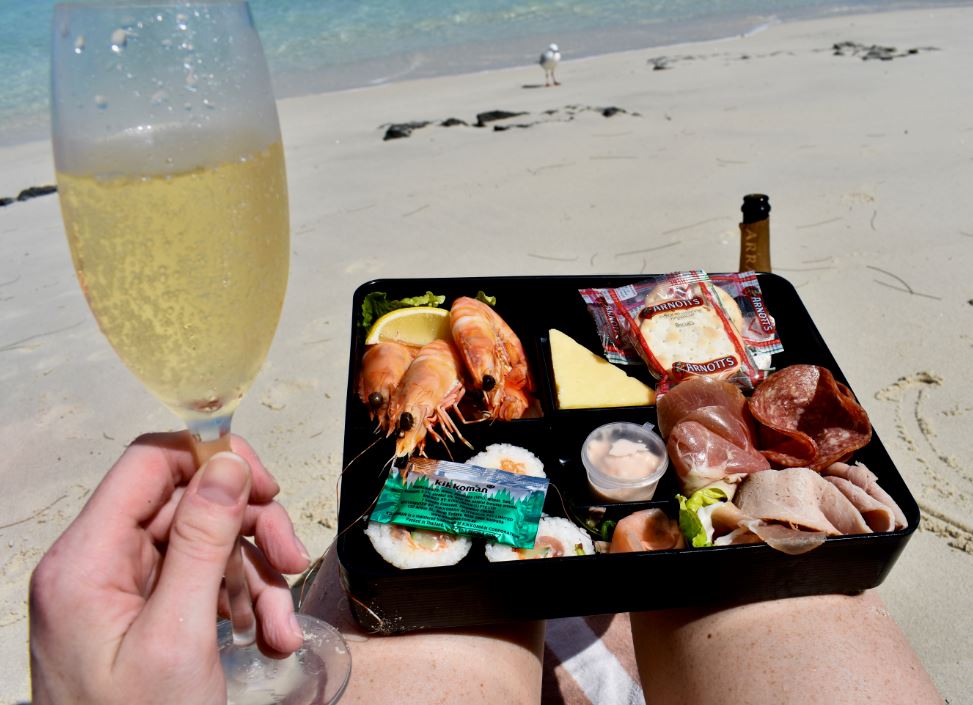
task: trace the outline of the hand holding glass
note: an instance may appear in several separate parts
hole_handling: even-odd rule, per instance
[[[266,357],[278,320],[286,287],[289,253],[289,222],[283,152],[274,100],[262,49],[245,2],[185,3],[152,5],[63,5],[56,8],[53,31],[52,123],[57,177],[63,217],[79,281],[99,326],[123,361],[163,403],[185,420],[194,437],[200,465],[218,450],[228,449],[231,416]],[[323,622],[300,615],[306,645],[286,660],[266,659],[254,645],[255,628],[240,552],[235,550],[226,574],[234,630],[220,638],[230,703],[329,703],[341,696],[350,668],[348,653],[339,634]]]

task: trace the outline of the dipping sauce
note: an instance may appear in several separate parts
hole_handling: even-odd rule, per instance
[[[643,501],[652,499],[659,481],[668,466],[668,459],[662,439],[647,426],[624,422],[613,422],[597,428],[589,434],[582,449],[582,460],[587,472],[589,484],[594,494],[600,499],[613,502]]]

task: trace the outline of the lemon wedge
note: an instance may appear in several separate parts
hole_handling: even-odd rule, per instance
[[[415,346],[423,346],[437,339],[451,340],[448,309],[429,307],[411,307],[393,310],[380,317],[373,325],[366,336],[365,344],[371,344],[388,341],[392,341]]]

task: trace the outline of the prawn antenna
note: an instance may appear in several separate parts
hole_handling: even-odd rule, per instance
[[[332,543],[369,516],[372,510],[376,504],[381,494],[381,488],[369,503],[367,507],[344,529],[336,535]],[[384,463],[380,476],[385,473],[386,469],[389,468],[394,458]]]
[[[370,450],[384,438],[380,437],[374,440],[347,463],[342,470],[339,476],[339,480],[352,465],[366,453]]]
[[[563,510],[566,516],[571,516],[572,518],[576,518],[573,512],[569,509],[567,504],[558,486],[552,482],[549,482],[549,487],[554,490],[557,496]]]
[[[376,624],[375,633],[382,635],[389,635],[393,633],[390,623],[384,619],[371,608],[346,589],[345,594],[348,599],[366,612],[375,620]]]
[[[604,536],[601,533],[591,526],[589,519],[585,519],[581,517],[574,511],[570,507],[569,503],[566,502],[558,486],[552,482],[548,486],[553,489],[557,495],[559,501],[564,512],[564,516],[569,517],[572,521],[598,540],[604,540]]]
[[[336,534],[322,553],[302,574],[295,583],[301,586],[296,606],[300,607],[303,602],[308,584],[331,552],[335,550],[339,539],[356,526],[369,515],[380,497],[380,492],[369,504],[367,508],[346,527]],[[345,590],[346,595],[371,613],[380,622],[384,622],[375,613]],[[336,485],[336,494],[340,494],[340,477]]]
[[[299,585],[298,594],[294,597],[295,609],[300,609],[304,603],[310,585],[316,577],[331,552],[335,549],[339,537],[352,526],[336,535],[323,552],[302,574],[295,583],[295,588]],[[342,582],[341,587],[347,599],[369,614],[376,623],[376,632],[380,634],[392,632],[388,622],[361,600],[351,593]]]
[[[356,461],[382,440],[382,438],[377,438],[347,463],[341,471],[336,481],[336,487],[335,496],[338,504],[340,507],[341,485],[341,481],[344,475]],[[384,472],[385,468],[388,464],[387,462],[379,473]]]
[[[295,609],[299,609],[303,604],[309,584],[323,563],[325,558],[334,544],[334,539],[321,555],[314,561],[308,567],[295,582],[299,585],[299,592],[295,600]]]

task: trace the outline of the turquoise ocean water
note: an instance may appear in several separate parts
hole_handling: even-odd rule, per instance
[[[954,4],[940,0],[914,0],[898,3],[874,0],[636,0],[251,0],[252,11],[263,41],[279,96],[361,87],[396,80],[530,64],[549,42],[558,42],[566,59],[624,50],[724,37],[749,32],[774,22],[832,14]],[[45,137],[48,129],[47,114],[49,31],[54,0],[0,0],[0,144]]]

